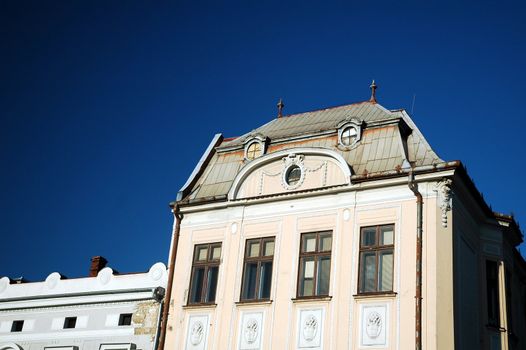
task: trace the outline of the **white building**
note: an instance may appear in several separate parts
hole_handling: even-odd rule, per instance
[[[25,283],[4,277],[0,279],[0,350],[127,350],[138,349],[147,350],[154,349],[157,341],[158,325],[167,278],[166,268],[163,263],[156,263],[146,273],[118,274],[109,267],[104,267],[106,260],[101,257],[94,257],[89,277],[69,279],[64,278],[57,272],[51,273],[45,281]]]

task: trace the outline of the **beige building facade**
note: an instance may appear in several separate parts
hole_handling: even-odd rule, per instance
[[[169,269],[169,301],[160,343],[166,349],[204,350],[209,349],[419,349],[524,349],[526,329],[526,265],[515,247],[522,242],[522,234],[512,217],[493,213],[478,192],[460,162],[441,160],[404,110],[387,110],[375,101],[375,85],[370,101],[287,116],[277,118],[245,135],[228,139],[216,135],[172,206],[175,218]]]

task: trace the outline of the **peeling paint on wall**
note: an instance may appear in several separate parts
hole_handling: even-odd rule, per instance
[[[153,340],[156,334],[158,325],[157,320],[158,322],[160,303],[153,301],[144,302],[138,303],[135,311],[132,318],[133,323],[134,327],[134,335],[151,335]]]

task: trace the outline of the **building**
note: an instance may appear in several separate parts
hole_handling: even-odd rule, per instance
[[[371,100],[287,116],[282,115],[283,103],[278,104],[278,117],[240,137],[228,138],[216,135],[172,205],[175,219],[170,259],[168,296],[171,306],[165,310],[166,323],[162,328],[160,348],[196,350],[213,349],[438,349],[526,349],[526,264],[516,248],[523,236],[513,217],[494,213],[486,203],[459,161],[445,161],[436,154],[405,110],[388,110],[377,103],[373,81]]]
[[[167,272],[164,263],[156,263],[145,273],[118,274],[109,267],[105,267],[107,261],[102,257],[93,257],[89,277],[69,279],[62,277],[58,272],[53,272],[42,282],[13,281],[6,277],[0,278],[0,350],[132,350],[137,349],[146,350],[155,349],[158,338],[159,320],[164,293],[167,281]]]

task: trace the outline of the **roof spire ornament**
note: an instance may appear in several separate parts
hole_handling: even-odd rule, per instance
[[[374,79],[373,79],[371,84],[370,86],[371,92],[371,96],[369,101],[375,103],[377,103],[376,96],[376,92],[377,86]]]
[[[278,118],[280,118],[284,115],[282,115],[282,111],[285,105],[284,104],[281,98],[280,97],[278,104],[277,102],[278,112]]]

